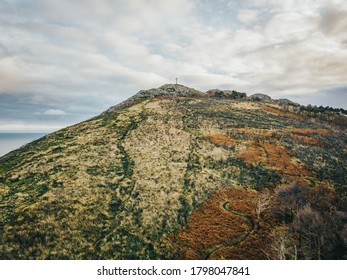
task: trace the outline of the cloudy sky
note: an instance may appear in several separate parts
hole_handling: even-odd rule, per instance
[[[173,1],[163,0],[58,0],[0,0],[0,132],[18,131],[45,132],[52,131],[94,116],[141,90],[175,82],[175,77],[179,77],[179,83],[204,91],[213,88],[240,90],[251,94],[260,92],[268,94],[274,98],[288,98],[300,103],[347,108],[347,0],[177,0]]]

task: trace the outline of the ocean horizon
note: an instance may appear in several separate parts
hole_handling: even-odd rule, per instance
[[[12,151],[17,149],[24,145],[42,137],[48,133],[0,133],[0,157],[1,157]]]

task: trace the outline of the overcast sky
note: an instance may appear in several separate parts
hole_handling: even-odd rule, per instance
[[[143,89],[158,87],[166,83],[174,83],[177,76],[180,83],[204,91],[212,88],[233,89],[251,94],[260,92],[268,94],[274,98],[288,98],[300,103],[347,108],[347,0],[341,0],[191,0],[158,1],[154,0],[58,0],[26,0],[0,0],[0,132],[13,131],[47,132],[81,121],[96,115]]]

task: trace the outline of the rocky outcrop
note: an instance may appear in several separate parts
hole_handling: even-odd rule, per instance
[[[226,95],[231,99],[243,99],[247,97],[247,94],[243,92],[239,92],[234,90],[223,90]]]
[[[202,96],[206,94],[195,89],[191,88],[178,84],[166,84],[158,88],[154,88],[146,90],[142,90],[126,100],[116,105],[111,107],[103,113],[107,113],[111,112],[128,107],[134,104],[143,100],[162,96],[175,97],[182,96],[180,97],[198,96]]]
[[[271,99],[271,97],[265,94],[257,93],[252,95],[249,98],[253,101],[270,101]]]
[[[300,104],[294,102],[288,99],[278,99],[277,102],[282,105],[289,105],[300,106]]]
[[[163,90],[169,93],[173,96],[180,96],[184,97],[195,96],[202,96],[206,94],[202,92],[193,88],[188,87],[178,84],[167,84],[160,87],[159,86],[159,90]]]
[[[229,90],[211,89],[205,93],[195,89],[178,84],[166,84],[158,88],[154,88],[146,90],[142,90],[137,93],[126,100],[116,105],[111,107],[103,113],[115,112],[114,111],[125,108],[147,99],[159,97],[200,97],[221,98],[234,100],[245,99],[248,97],[246,93],[233,90]],[[271,97],[265,94],[258,93],[251,95],[248,99],[254,101],[270,101]],[[288,104],[292,105],[297,104],[287,99],[280,99],[277,101],[281,104]]]
[[[210,97],[224,97],[225,95],[223,91],[219,89],[211,89],[207,91],[206,94]]]
[[[233,99],[242,99],[247,97],[246,93],[238,92],[234,90],[228,90],[210,89],[212,90],[209,90],[205,93],[210,97],[220,98]]]

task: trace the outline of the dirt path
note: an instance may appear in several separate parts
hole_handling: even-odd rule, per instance
[[[248,223],[249,227],[245,234],[240,236],[235,240],[231,242],[220,244],[209,250],[206,256],[205,257],[206,260],[210,258],[214,254],[220,250],[227,247],[231,247],[237,245],[246,239],[254,229],[255,225],[252,217],[246,214],[230,209],[230,201],[232,200],[228,200],[221,203],[220,207],[225,211],[233,215],[235,215],[239,216],[245,220]]]

